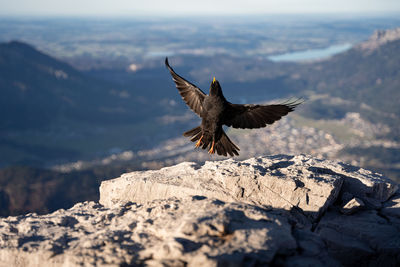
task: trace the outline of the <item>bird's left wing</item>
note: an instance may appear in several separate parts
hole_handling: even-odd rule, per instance
[[[173,81],[174,81],[179,92],[185,102],[196,114],[200,116],[203,112],[203,106],[202,104],[204,99],[206,95],[203,91],[193,84],[183,78],[177,74],[175,72],[170,66],[168,62],[168,58],[166,58],[165,63],[170,72],[172,76]]]
[[[223,124],[236,128],[247,128],[249,129],[265,127],[267,124],[271,124],[280,119],[287,114],[295,109],[302,101],[297,100],[293,101],[280,104],[266,105],[260,105],[246,104],[244,105],[228,103],[226,110],[226,115],[223,120]]]

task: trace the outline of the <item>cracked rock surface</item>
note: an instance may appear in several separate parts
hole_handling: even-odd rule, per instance
[[[67,210],[61,210],[45,215],[30,214],[0,219],[0,266],[194,266],[252,266],[256,265],[301,266],[353,266],[357,265],[382,266],[395,266],[400,264],[400,194],[397,184],[378,174],[356,167],[337,162],[303,156],[280,156],[252,158],[244,161],[231,160],[208,162],[202,166],[192,163],[185,163],[155,171],[144,171],[125,174],[118,178],[103,182],[100,189],[100,203],[90,202],[79,203]],[[343,207],[352,202],[356,207],[343,215]]]
[[[303,155],[297,156],[278,155],[276,156],[253,158],[243,161],[230,160],[207,162],[201,167],[195,163],[186,162],[159,170],[127,173],[119,178],[102,182],[100,189],[100,203],[107,207],[128,201],[143,203],[157,199],[162,199],[170,197],[183,197],[193,195],[201,195],[218,198],[224,201],[236,201],[289,210],[295,207],[300,209],[309,217],[315,221],[336,199],[341,190],[356,197],[381,203],[389,198],[398,188],[397,184],[385,178],[381,175],[356,167],[333,161],[321,160]]]

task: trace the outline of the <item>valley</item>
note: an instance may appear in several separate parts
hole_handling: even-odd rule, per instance
[[[200,124],[200,119],[190,112],[180,98],[163,62],[166,55],[177,72],[207,92],[213,75],[220,81],[226,97],[233,103],[279,103],[291,98],[303,97],[306,101],[286,118],[266,128],[252,131],[227,129],[234,142],[241,148],[239,159],[263,155],[288,154],[305,154],[342,161],[380,172],[396,181],[400,181],[400,110],[398,104],[400,100],[400,41],[399,20],[394,18],[349,20],[331,18],[325,24],[317,19],[298,19],[297,24],[291,21],[254,18],[244,23],[240,21],[221,21],[213,25],[203,19],[184,26],[180,21],[170,21],[162,26],[160,21],[59,21],[31,21],[32,29],[25,28],[26,21],[1,19],[0,32],[0,88],[2,96],[0,100],[0,197],[3,215],[34,211],[42,213],[71,206],[73,201],[96,200],[98,196],[97,188],[102,180],[133,170],[156,169],[186,161],[200,162],[225,159],[193,148],[194,144],[181,136],[182,132]],[[345,43],[351,44],[351,48],[327,58],[304,62],[268,60],[273,55],[330,47]],[[44,197],[39,203],[33,204],[40,196]],[[88,31],[85,36],[77,34],[84,30]],[[209,28],[206,37],[200,33]],[[55,203],[55,196],[63,196]]]

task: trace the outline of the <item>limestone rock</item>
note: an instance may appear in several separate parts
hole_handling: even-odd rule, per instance
[[[207,162],[201,167],[195,163],[184,163],[154,171],[144,171],[125,174],[119,178],[102,182],[100,189],[100,203],[108,207],[129,201],[143,203],[157,199],[164,199],[170,197],[185,197],[193,195],[201,195],[220,199],[224,201],[236,201],[289,210],[296,207],[313,219],[318,218],[336,199],[344,182],[345,191],[360,198],[369,197],[383,202],[392,195],[398,188],[396,184],[380,175],[363,169],[332,161],[320,160],[302,155],[298,156],[290,156],[282,155],[277,156],[253,158],[243,161],[230,160]]]
[[[334,211],[328,212],[320,221],[315,231],[324,241],[332,255],[341,262],[344,266],[363,266],[367,265],[372,266],[397,266],[400,262],[400,233],[399,229],[384,217],[380,216],[379,212],[375,210],[368,210],[366,211],[361,211],[352,216],[342,215]]]
[[[383,209],[382,208],[382,213],[386,215],[387,216],[391,216],[396,217],[400,219],[400,191],[398,191],[390,200],[386,202]]]
[[[61,210],[45,215],[28,214],[14,217],[0,218],[0,266],[226,266],[400,266],[400,192],[397,184],[379,175],[366,170],[337,162],[302,156],[281,156],[253,158],[245,161],[228,160],[206,163],[203,167],[193,163],[184,163],[157,171],[135,172],[102,183],[100,204],[93,202],[79,203],[67,210]],[[341,208],[351,203],[364,208],[353,214],[344,215],[340,213]]]
[[[352,214],[359,210],[363,207],[365,206],[363,201],[362,200],[357,198],[354,198],[352,199],[346,203],[341,210],[342,213],[348,215]]]
[[[341,199],[343,203],[347,203],[353,199],[354,197],[353,195],[348,192],[343,192],[341,198]]]
[[[291,234],[291,226],[287,218],[278,213],[247,204],[235,203],[225,203],[219,200],[195,196],[187,199],[171,199],[154,201],[144,205],[130,203],[109,209],[93,202],[81,203],[66,211],[62,210],[48,215],[40,216],[33,214],[2,219],[0,223],[1,230],[0,261],[5,266],[60,266],[96,265],[106,265],[119,266],[123,264],[144,265],[197,266],[201,263],[208,266],[225,265],[242,265],[245,261],[267,264],[272,262],[276,254],[283,255],[293,254],[297,247],[295,239]]]

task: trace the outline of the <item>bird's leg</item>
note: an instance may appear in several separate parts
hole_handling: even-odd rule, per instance
[[[201,146],[201,141],[203,137],[203,134],[200,139],[198,141],[195,146],[197,148]]]
[[[213,139],[212,145],[209,151],[208,150],[209,154],[214,154],[215,152],[214,148],[215,142]]]

